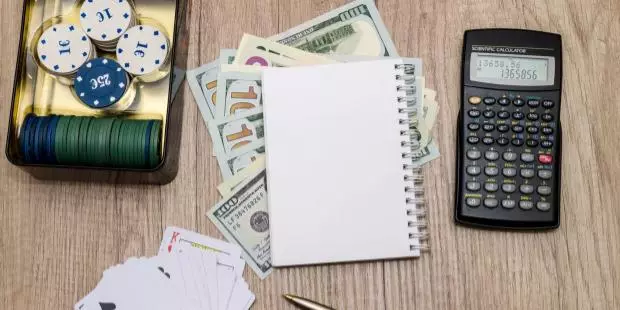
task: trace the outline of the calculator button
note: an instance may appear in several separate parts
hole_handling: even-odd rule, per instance
[[[516,153],[512,152],[505,152],[503,155],[503,159],[508,162],[512,162],[516,160],[518,158]]]
[[[491,177],[496,176],[499,174],[499,169],[496,167],[485,167],[485,173],[486,175]]]
[[[537,205],[537,209],[541,211],[549,211],[551,208],[551,204],[547,202],[538,202]]]
[[[497,143],[502,146],[508,145],[509,144],[509,140],[508,139],[504,137],[501,137],[497,139]]]
[[[539,115],[535,113],[528,113],[527,115],[527,119],[531,121],[537,121],[539,119]]]
[[[502,186],[502,191],[508,194],[513,193],[516,191],[516,185],[514,184],[508,183],[504,183]]]
[[[529,210],[533,208],[533,202],[531,201],[520,201],[519,203],[519,207],[524,210]]]
[[[541,153],[538,157],[538,161],[542,164],[551,164],[553,162],[553,158],[552,155],[542,154]]]
[[[477,160],[481,158],[481,152],[478,150],[469,150],[466,155],[468,159],[473,160]]]
[[[552,190],[551,187],[547,186],[539,186],[537,190],[537,192],[541,195],[546,196],[550,195]]]
[[[541,142],[541,146],[544,148],[549,148],[553,147],[553,142],[549,140],[546,140]]]
[[[512,177],[516,176],[517,173],[516,168],[503,168],[502,174],[506,177]]]
[[[479,137],[475,136],[469,136],[467,139],[468,143],[472,144],[476,144],[479,143],[480,139]]]
[[[482,100],[480,97],[476,96],[472,96],[468,98],[470,99],[468,100],[470,104],[475,105],[480,104]]]
[[[480,190],[481,186],[482,185],[478,182],[468,182],[466,185],[467,190],[470,191],[476,191]]]
[[[487,105],[491,105],[495,104],[496,100],[495,98],[491,97],[487,97],[485,98],[484,98],[483,102]]]
[[[485,199],[484,202],[485,207],[489,208],[493,208],[497,207],[499,203],[497,199],[487,198],[489,199]]]
[[[484,131],[489,132],[493,131],[495,129],[495,125],[493,124],[483,124],[482,128],[483,128]]]
[[[490,161],[494,161],[498,159],[499,157],[499,153],[495,151],[488,151],[486,152],[485,153],[485,158]]]
[[[482,140],[485,145],[492,145],[494,143],[494,139],[491,137],[484,137]]]
[[[540,105],[540,101],[539,100],[535,100],[531,99],[532,100],[528,100],[527,105],[528,103],[528,106],[532,108],[536,108]]]
[[[501,119],[506,119],[510,118],[510,113],[507,111],[501,111],[496,115]]]
[[[522,194],[532,194],[534,192],[534,188],[533,185],[527,185],[523,184],[525,185],[521,185],[519,189]]]
[[[527,132],[530,134],[537,134],[539,132],[539,128],[534,126],[531,126],[527,127]]]
[[[512,209],[516,206],[516,202],[513,200],[503,200],[502,203],[502,207],[508,209]]]
[[[520,125],[516,125],[512,127],[513,132],[518,133],[522,133],[524,131],[524,127]]]
[[[545,100],[542,102],[542,106],[546,109],[550,109],[553,108],[555,104],[554,101],[550,100]]]
[[[514,112],[513,115],[513,119],[517,120],[521,120],[524,119],[525,115],[523,112]]]
[[[487,192],[495,192],[497,191],[499,187],[497,183],[485,183],[485,185],[484,187]]]
[[[508,125],[504,124],[499,124],[501,125],[497,125],[497,130],[500,132],[506,132],[510,130],[510,127]]]
[[[545,135],[549,135],[553,134],[554,131],[553,128],[549,127],[543,127],[542,129],[542,133]]]
[[[548,170],[539,170],[538,173],[538,177],[544,180],[548,180],[551,179],[552,175],[552,171]]]
[[[476,176],[480,174],[481,172],[481,168],[478,166],[471,166],[467,167],[467,174],[471,175],[472,176]]]
[[[513,139],[512,142],[513,145],[518,147],[523,145],[524,143],[523,139],[520,139],[516,138],[518,139]]]
[[[486,118],[491,118],[495,117],[495,112],[492,110],[486,110],[483,112],[483,116]]]
[[[482,201],[478,198],[467,198],[466,201],[467,206],[474,208],[480,206],[481,202]]]
[[[481,114],[480,110],[472,109],[473,110],[469,110],[468,115],[473,118],[476,118],[480,116]]]
[[[534,154],[528,153],[522,153],[521,155],[521,159],[523,162],[530,163],[534,161],[535,159],[535,158]]]
[[[476,131],[480,129],[480,124],[478,123],[472,123],[468,124],[468,129],[472,131]]]
[[[517,98],[513,100],[513,104],[518,107],[524,106],[525,102],[524,100],[520,98]]]
[[[535,173],[533,169],[522,169],[520,173],[522,178],[529,178],[527,179],[534,177],[534,176]]]
[[[529,139],[528,139],[526,143],[527,146],[530,147],[537,147],[539,143],[537,140]]]
[[[552,114],[546,113],[542,115],[542,120],[546,122],[550,122],[554,120],[554,118]]]
[[[499,105],[506,106],[510,104],[510,100],[507,98],[505,97],[503,97],[498,100]]]

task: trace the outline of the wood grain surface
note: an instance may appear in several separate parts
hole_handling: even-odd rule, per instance
[[[620,2],[588,0],[452,0],[380,0],[376,2],[401,55],[424,58],[427,86],[438,90],[441,109],[435,136],[443,156],[425,168],[432,251],[421,259],[280,269],[262,282],[248,269],[245,275],[258,299],[253,309],[294,309],[279,296],[285,292],[297,293],[345,309],[620,309],[620,155],[620,105],[618,94],[620,87]],[[3,158],[0,162],[0,309],[71,309],[74,303],[94,287],[105,269],[132,256],[155,255],[164,228],[172,224],[217,237],[222,236],[203,214],[219,199],[216,188],[220,178],[206,129],[187,85],[182,86],[181,104],[185,104],[179,175],[173,183],[162,187],[45,182],[36,180]],[[518,27],[562,33],[564,46],[564,82],[562,118],[564,134],[561,228],[543,233],[522,233],[478,230],[456,226],[453,221],[455,150],[455,127],[459,105],[460,61],[463,30],[484,27]],[[215,0],[190,0],[186,13],[189,44],[187,67],[192,68],[216,58],[220,48],[235,48],[244,32],[267,37],[344,4],[346,0]],[[22,5],[19,1],[0,1],[1,60],[0,65],[0,146],[5,145]]]

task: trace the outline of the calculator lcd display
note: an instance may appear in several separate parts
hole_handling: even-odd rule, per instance
[[[471,80],[495,84],[532,86],[553,85],[554,62],[552,57],[529,57],[501,54],[487,54],[473,53],[471,60],[471,71],[470,69]]]

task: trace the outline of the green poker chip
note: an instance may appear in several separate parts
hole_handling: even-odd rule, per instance
[[[109,154],[111,131],[114,123],[118,121],[114,118],[106,118],[99,121],[100,125],[98,138],[95,150],[96,154],[95,159],[96,157],[95,164],[100,165],[106,165],[110,163],[110,159]]]
[[[97,127],[98,122],[93,122],[93,117],[87,117],[82,120],[82,123],[80,129],[78,147],[78,156],[80,164],[88,164],[90,161],[88,150],[89,138],[89,131],[91,123],[94,123],[93,127]]]
[[[67,153],[67,164],[75,164],[79,163],[79,138],[81,125],[85,119],[81,117],[75,117],[70,121],[67,136],[66,155]]]
[[[67,153],[66,149],[67,141],[67,137],[69,124],[73,116],[69,116],[67,117],[61,117],[58,122],[55,138],[55,143],[54,147],[56,156],[58,163],[63,164],[67,163]]]
[[[161,135],[162,121],[156,121],[153,126],[151,132],[149,150],[149,168],[155,168],[161,162],[160,156],[160,149]]]
[[[125,122],[119,119],[113,125],[111,131],[110,138],[109,157],[110,161],[110,165],[115,166],[119,166],[120,159],[119,152],[119,142],[121,129]]]

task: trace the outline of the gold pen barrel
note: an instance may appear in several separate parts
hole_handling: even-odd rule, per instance
[[[308,299],[290,294],[284,294],[283,297],[293,304],[297,305],[303,309],[316,310],[335,310],[337,309],[333,308],[327,306]]]

